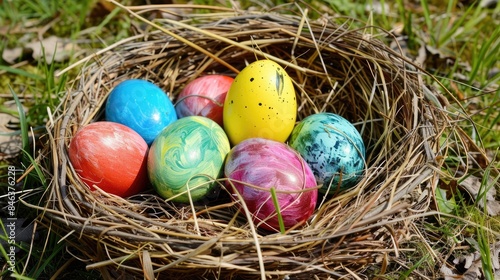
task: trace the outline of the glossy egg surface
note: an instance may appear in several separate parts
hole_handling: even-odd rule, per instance
[[[224,173],[234,187],[233,191],[237,191],[242,197],[249,210],[252,214],[257,225],[265,229],[275,231],[279,230],[279,222],[275,205],[272,199],[270,188],[275,187],[280,211],[286,228],[302,224],[313,214],[316,204],[318,192],[315,178],[309,167],[298,153],[285,144],[277,141],[259,138],[249,138],[233,147],[227,157]]]
[[[111,92],[106,102],[105,112],[106,116],[106,120],[123,124],[131,128],[142,136],[148,145],[150,145],[162,129],[177,119],[175,109],[171,101],[164,91],[156,85],[146,80],[134,79],[130,79],[119,83]]]
[[[215,121],[221,126],[223,126],[223,104],[228,91],[234,79],[231,77],[223,75],[217,75],[208,75],[197,78],[192,81],[185,86],[178,96],[176,105],[175,106],[178,118],[195,115],[209,118]]]
[[[248,65],[237,75],[228,92],[225,101],[223,111],[223,118],[224,128],[232,144],[235,145],[247,138],[262,138],[284,142],[290,134],[294,126],[297,112],[297,104],[294,86],[292,80],[284,69],[278,64],[270,60],[258,60]]]
[[[199,116],[189,116],[177,120],[163,130],[151,145],[148,158],[148,174],[155,190],[164,198],[177,202],[189,202],[191,197],[191,201],[197,201],[203,198],[213,187],[213,180],[219,177],[222,173],[225,158],[230,149],[229,140],[221,127],[210,119]]]
[[[339,115],[331,113],[317,113],[309,116],[303,119],[293,130],[289,140],[289,145],[301,154],[311,168],[316,177],[318,184],[323,184],[321,191],[332,193],[352,187],[359,181],[363,172],[365,165],[365,147],[361,135],[349,121]]]
[[[147,163],[148,146],[142,137],[130,128],[118,123],[108,122],[103,121],[89,124],[78,130],[71,141],[68,152],[71,163],[77,173],[86,184],[92,189],[94,185],[107,192],[123,197],[129,196],[138,193],[148,184]]]

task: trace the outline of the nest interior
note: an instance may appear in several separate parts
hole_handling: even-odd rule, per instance
[[[111,279],[121,272],[131,277],[168,279],[179,276],[195,278],[281,278],[287,276],[299,279],[338,277],[352,273],[369,274],[384,273],[399,254],[403,244],[411,241],[411,222],[432,206],[432,190],[438,182],[440,163],[435,157],[445,155],[438,142],[447,124],[447,116],[441,106],[428,100],[420,72],[411,62],[369,35],[337,25],[327,17],[312,22],[304,15],[231,11],[207,14],[189,14],[175,19],[161,18],[152,23],[139,16],[148,24],[145,30],[90,57],[48,125],[49,129],[47,155],[52,159],[50,173],[53,179],[44,197],[45,206],[34,206],[43,210],[42,221],[51,223],[88,263],[88,269],[100,269],[104,277]],[[270,59],[280,63],[294,80],[298,101],[298,120],[317,112],[333,112],[348,118],[361,133],[367,148],[367,166],[362,180],[353,189],[322,199],[313,217],[305,226],[282,233],[265,233],[254,229],[232,200],[224,200],[223,188],[217,203],[180,205],[163,200],[151,191],[125,199],[97,191],[91,192],[79,179],[69,161],[67,151],[71,138],[79,128],[103,117],[103,105],[111,89],[121,81],[134,78],[147,79],[162,87],[173,101],[185,84],[199,76],[214,73],[235,76],[246,64],[258,59]]]

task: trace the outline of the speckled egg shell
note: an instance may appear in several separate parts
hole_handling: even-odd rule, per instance
[[[252,63],[247,66],[237,75],[228,92],[225,101],[223,111],[223,120],[224,128],[232,144],[235,145],[245,139],[257,137],[274,140],[282,142],[286,141],[292,130],[296,121],[297,105],[295,90],[291,79],[283,68],[278,64],[269,60],[260,60]]]
[[[316,181],[312,172],[299,154],[284,143],[260,138],[250,138],[239,143],[228,154],[224,170],[225,176],[231,180],[230,189],[232,185],[242,197],[249,210],[253,215],[254,221],[259,227],[277,232],[279,226],[276,208],[271,198],[270,188],[275,187],[279,205],[283,219],[285,228],[303,224],[313,214],[316,204],[318,191]]]
[[[359,181],[363,172],[365,165],[365,147],[360,134],[352,124],[344,118],[336,114],[330,113],[317,113],[309,116],[302,120],[293,130],[289,140],[289,145],[301,154],[311,168],[316,177],[318,184],[323,184],[321,191],[332,193],[352,187]]]
[[[148,174],[155,190],[164,198],[177,202],[189,202],[189,190],[192,201],[197,201],[203,198],[214,187],[210,178],[215,179],[221,175],[225,158],[230,149],[229,140],[221,127],[210,119],[199,116],[189,116],[177,120],[163,130],[151,145],[148,157]]]
[[[142,136],[148,145],[150,145],[162,129],[177,119],[176,111],[171,101],[162,89],[149,81],[137,79],[130,79],[122,82],[115,87],[110,94],[106,102],[105,112],[106,119],[109,121],[120,123],[131,128]]]

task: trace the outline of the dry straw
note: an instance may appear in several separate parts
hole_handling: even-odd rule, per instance
[[[79,257],[88,262],[88,269],[99,269],[106,279],[115,279],[121,275],[149,279],[174,279],[181,276],[187,279],[269,278],[312,279],[369,277],[405,267],[397,259],[413,249],[412,242],[426,242],[414,224],[427,215],[432,215],[433,192],[442,173],[443,161],[451,153],[459,160],[455,167],[471,166],[468,154],[476,149],[467,136],[455,125],[462,117],[447,113],[441,98],[423,83],[424,71],[362,30],[355,31],[336,24],[328,16],[312,21],[299,9],[291,6],[289,14],[236,11],[212,7],[210,13],[194,13],[191,6],[165,6],[121,7],[145,23],[137,35],[117,43],[75,64],[84,66],[49,123],[48,143],[45,156],[51,158],[50,173],[52,180],[40,206],[31,206],[40,209],[41,220],[77,249]],[[250,214],[238,210],[238,203],[228,199],[222,186],[217,200],[206,204],[178,205],[160,198],[152,191],[126,199],[118,198],[99,191],[91,192],[77,176],[68,159],[68,145],[75,132],[84,125],[102,118],[105,99],[113,87],[125,79],[138,78],[150,80],[164,89],[173,100],[186,83],[201,75],[216,73],[233,76],[247,64],[257,59],[269,59],[279,62],[294,80],[299,102],[298,120],[313,113],[325,111],[338,113],[353,122],[362,134],[367,148],[367,167],[362,181],[352,190],[322,200],[313,218],[304,226],[281,233],[268,234],[260,231],[247,219]],[[145,18],[158,14],[165,15],[151,22]]]

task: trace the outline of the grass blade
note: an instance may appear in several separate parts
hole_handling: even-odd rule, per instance
[[[422,0],[421,2],[421,6],[423,10],[423,14],[425,22],[426,27],[427,25],[428,30],[434,30],[431,18],[431,13],[429,7],[428,1],[426,0]],[[431,40],[433,40],[432,44],[435,46],[436,46],[436,38],[435,38],[432,36],[430,36]]]
[[[483,40],[477,37],[477,41],[476,45],[480,47],[477,54],[473,55],[474,58],[472,64],[472,68],[469,77],[469,83],[473,83],[481,69],[484,68],[485,64],[492,63],[492,67],[496,62],[498,57],[494,55],[499,53],[500,45],[498,42],[498,36],[500,36],[500,28],[496,28],[493,34],[487,40]],[[493,50],[489,48],[493,46]],[[487,55],[492,53],[492,56]],[[496,43],[496,45],[493,44]]]
[[[277,197],[276,190],[274,187],[270,187],[272,188],[270,189],[273,202],[274,205],[277,213],[278,220],[280,231],[283,235],[285,232],[285,228],[283,219],[281,213],[279,203]]]
[[[3,65],[0,65],[0,71],[5,71],[9,73],[17,75],[36,80],[40,80],[40,81],[44,79],[44,77],[25,71],[21,69],[11,67]]]
[[[22,150],[27,151],[29,150],[29,140],[28,129],[28,125],[25,112],[23,107],[17,95],[10,85],[9,86],[10,90],[15,102],[17,109],[19,117],[20,125],[21,136],[22,146]],[[24,154],[23,159],[23,164],[28,164],[29,160]]]

